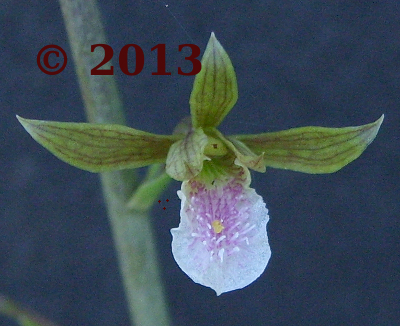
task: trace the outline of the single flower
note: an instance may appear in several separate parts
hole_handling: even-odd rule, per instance
[[[175,260],[181,268],[193,281],[214,289],[217,295],[247,286],[260,276],[266,267],[271,256],[266,227],[269,217],[265,202],[250,186],[251,179],[249,169],[264,173],[267,167],[280,168],[309,173],[329,173],[337,171],[358,157],[374,139],[383,120],[383,116],[373,123],[355,127],[336,128],[314,127],[304,127],[263,134],[224,136],[217,128],[235,104],[238,96],[235,72],[228,55],[212,33],[202,59],[202,70],[196,75],[190,99],[191,120],[185,119],[179,124],[172,135],[158,135],[119,125],[58,122],[17,118],[34,139],[62,160],[81,169],[97,172],[140,167],[157,163],[165,163],[165,171],[172,178],[183,183],[178,195],[181,200],[181,220],[178,228],[172,229],[172,250]],[[139,187],[129,204],[134,209],[149,208],[151,195],[159,189],[157,181],[146,179],[144,184]]]

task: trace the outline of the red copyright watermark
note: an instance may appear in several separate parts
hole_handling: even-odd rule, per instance
[[[44,47],[40,50],[37,56],[37,64],[41,71],[47,74],[51,75],[55,75],[63,71],[67,64],[67,56],[65,51],[61,47],[57,45],[52,44]],[[54,54],[56,57],[61,59],[62,64],[60,66],[60,62],[56,62],[56,65],[51,65],[49,61],[50,54]],[[61,58],[59,57],[61,52]],[[43,65],[41,64],[43,60]],[[41,58],[42,56],[43,54],[43,58]]]
[[[37,63],[40,70],[46,74],[50,75],[54,75],[58,74],[64,70],[67,64],[67,56],[65,51],[58,45],[51,44],[44,47],[40,50],[37,56]],[[120,70],[125,74],[131,76],[138,75],[143,69],[145,61],[144,57],[144,53],[141,47],[136,44],[127,44],[120,50],[118,58]],[[91,69],[91,75],[114,75],[114,66],[100,69],[113,58],[114,54],[112,47],[106,44],[94,44],[90,46],[93,53],[98,48],[102,48],[104,52],[103,60],[97,65]],[[199,46],[192,44],[181,44],[178,48],[179,52],[186,48],[190,48],[192,54],[184,58],[192,63],[192,71],[184,72],[179,66],[177,70],[179,75],[189,76],[198,74],[201,69],[201,63],[198,58],[201,52]],[[172,73],[166,70],[166,49],[165,44],[158,44],[150,49],[157,52],[157,70],[151,75],[171,75]],[[135,68],[132,72],[128,66],[128,51],[131,47],[134,51],[135,63]]]

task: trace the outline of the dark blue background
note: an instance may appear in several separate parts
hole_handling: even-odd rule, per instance
[[[171,255],[169,229],[178,225],[180,204],[175,192],[181,185],[175,181],[162,196],[163,204],[154,206],[153,215],[164,278],[174,324],[178,326],[232,325],[366,325],[387,326],[400,325],[400,209],[399,204],[400,10],[398,1],[172,1],[167,3],[186,33],[159,1],[99,1],[109,41],[117,54],[123,45],[135,42],[145,51],[145,69],[138,76],[125,76],[115,67],[130,126],[150,131],[169,134],[177,122],[189,112],[188,101],[194,78],[176,74],[178,65],[184,66],[183,54],[177,50],[179,44],[195,42],[203,51],[212,30],[229,54],[235,67],[239,86],[239,101],[220,128],[225,134],[273,131],[307,125],[338,127],[370,123],[384,113],[386,117],[377,138],[359,159],[334,175],[311,175],[271,169],[264,175],[254,173],[252,185],[264,198],[270,211],[268,230],[273,255],[266,270],[258,280],[246,288],[216,297],[213,291],[192,282],[177,266]],[[83,108],[58,1],[3,0],[0,5],[1,26],[0,87],[1,176],[0,193],[0,291],[42,313],[61,325],[129,325],[117,263],[97,175],[78,170],[58,160],[33,141],[15,119],[15,114],[30,118],[66,121],[84,121]],[[54,43],[63,46],[70,58],[65,72],[55,76],[44,75],[36,66],[36,55],[43,46]],[[151,76],[157,63],[149,48],[164,42],[167,48],[167,68],[174,73],[170,76]],[[13,325],[9,320],[0,316],[0,325]]]

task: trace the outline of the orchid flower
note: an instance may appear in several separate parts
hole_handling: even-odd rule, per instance
[[[238,95],[236,77],[232,64],[226,52],[212,32],[201,62],[202,68],[195,78],[190,100],[191,120],[184,119],[177,127],[172,135],[159,135],[119,125],[58,122],[18,118],[25,129],[38,142],[62,160],[79,168],[93,172],[99,172],[140,167],[157,163],[165,163],[165,172],[170,177],[183,183],[177,194],[181,200],[181,218],[179,227],[172,229],[172,253],[178,265],[193,281],[213,289],[217,295],[247,286],[259,277],[265,269],[271,256],[266,227],[269,217],[265,202],[250,186],[251,180],[250,169],[264,173],[267,167],[286,169],[308,173],[329,173],[337,171],[358,157],[374,139],[383,120],[383,116],[373,123],[359,126],[342,128],[304,127],[277,132],[248,135],[224,136],[217,128],[236,103]],[[141,205],[136,200],[133,210]]]

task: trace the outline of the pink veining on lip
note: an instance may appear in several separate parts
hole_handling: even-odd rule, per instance
[[[241,288],[253,282],[264,270],[270,257],[270,250],[266,230],[266,225],[268,221],[268,212],[262,199],[253,189],[248,187],[245,181],[239,178],[232,178],[223,182],[219,179],[213,184],[207,184],[192,180],[183,182],[181,191],[177,192],[182,201],[181,212],[181,222],[178,228],[171,230],[173,237],[172,249],[176,261],[183,271],[196,282],[212,288],[219,294]]]
[[[187,215],[191,213],[196,217],[192,222],[192,231],[191,235],[193,239],[192,247],[196,245],[196,242],[201,242],[205,247],[205,252],[209,254],[209,261],[218,260],[222,263],[225,256],[229,256],[239,251],[248,248],[242,248],[250,245],[252,238],[256,233],[256,224],[251,221],[249,214],[251,202],[243,195],[243,188],[233,180],[221,188],[216,188],[209,190],[205,189],[205,186],[194,181],[191,182],[191,188],[197,188],[197,194],[192,192],[189,194],[190,202],[186,210]]]

